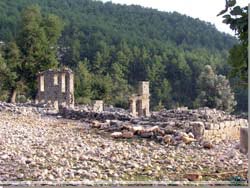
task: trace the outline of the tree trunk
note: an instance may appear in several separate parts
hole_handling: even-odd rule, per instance
[[[11,88],[10,94],[8,102],[13,103],[17,102],[16,101],[16,97],[17,93],[16,88]]]

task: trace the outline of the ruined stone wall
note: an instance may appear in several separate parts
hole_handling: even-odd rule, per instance
[[[135,94],[130,97],[130,111],[133,116],[150,116],[150,107],[149,105],[150,101],[149,96],[150,98],[149,89],[149,82],[147,81],[140,81],[138,87],[138,94]]]
[[[72,71],[69,69],[62,69],[60,70],[49,70],[42,72],[38,74],[38,92],[37,97],[38,103],[49,103],[53,106],[58,109],[58,106],[61,105],[70,107],[74,107],[74,77]]]
[[[236,119],[238,120],[228,121],[222,122],[218,124],[212,124],[213,126],[208,129],[205,129],[203,137],[209,140],[212,139],[239,139],[240,137],[240,128],[242,127],[246,127],[247,125],[247,120],[243,119]]]
[[[69,109],[64,107],[60,107],[62,108],[59,108],[59,115],[60,115],[65,118],[70,119],[78,120],[83,119],[86,121],[87,120],[97,120],[101,121],[110,120],[115,120],[128,121],[132,118],[127,112],[127,114],[116,112],[109,112],[105,111],[101,113],[100,112],[88,111],[83,110],[79,109],[78,110],[74,109]]]

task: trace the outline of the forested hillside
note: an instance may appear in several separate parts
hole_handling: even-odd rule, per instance
[[[171,13],[163,12],[151,9],[146,9],[139,6],[126,6],[87,0],[0,0],[0,41],[6,43],[17,40],[20,31],[21,13],[25,7],[35,4],[40,5],[43,16],[51,13],[56,15],[63,20],[63,29],[58,44],[58,54],[59,66],[68,66],[74,70],[76,74],[75,82],[76,86],[76,101],[80,103],[86,103],[93,99],[104,99],[106,103],[126,107],[128,97],[135,89],[139,80],[150,80],[151,104],[156,109],[164,106],[168,108],[185,105],[191,107],[197,106],[195,101],[199,94],[197,79],[207,64],[211,65],[217,74],[228,75],[230,67],[227,63],[228,51],[238,41],[231,36],[220,32],[211,24],[175,12]],[[246,110],[244,91],[237,89],[236,98],[238,102],[237,110]],[[33,91],[27,92],[28,88],[19,89],[19,94],[30,93],[28,97],[35,96]],[[2,101],[7,93],[1,92]]]

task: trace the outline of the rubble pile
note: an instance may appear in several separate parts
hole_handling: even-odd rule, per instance
[[[68,119],[81,120],[79,119],[87,120],[91,119],[103,121],[108,120],[117,120],[126,121],[131,120],[132,116],[128,113],[121,112],[117,111],[110,111],[96,112],[91,110],[86,107],[86,108],[71,109],[64,107],[60,107],[59,110],[59,115],[60,115],[64,118]]]
[[[27,115],[37,114],[44,115],[55,115],[58,113],[56,109],[47,104],[43,104],[27,103],[21,103],[11,104],[13,103],[0,102],[0,111],[4,111],[18,114]]]
[[[3,102],[0,102],[0,111],[12,112],[13,113],[21,114],[25,115],[35,113],[35,114],[42,113],[46,113],[47,109],[43,107],[36,107],[30,104],[15,104]]]
[[[185,144],[184,141],[188,143],[188,137],[192,138],[192,134],[181,135],[184,139],[179,145],[165,144],[169,142],[176,142],[171,134],[165,134],[163,144],[150,139],[117,139],[121,134],[114,130],[110,130],[110,132],[104,132],[99,129],[106,126],[105,130],[117,127],[123,127],[122,134],[125,138],[129,138],[144,134],[146,137],[151,131],[155,134],[160,134],[161,127],[153,126],[129,124],[129,120],[125,123],[118,120],[109,120],[103,122],[97,121],[92,122],[98,129],[90,128],[89,123],[66,119],[56,117],[58,116],[25,115],[17,113],[11,113],[0,110],[0,182],[15,181],[19,182],[28,181],[47,181],[51,182],[74,181],[90,180],[95,181],[102,180],[111,182],[114,181],[178,181],[185,182],[198,180],[211,181],[229,180],[233,175],[246,179],[248,159],[246,155],[239,152],[238,145],[239,140],[214,141],[210,143],[191,142],[190,144]],[[113,140],[110,135],[115,138]]]
[[[224,137],[235,132],[239,133],[239,128],[243,126],[247,126],[247,119],[239,119],[234,116],[219,110],[206,108],[202,108],[190,110],[191,109],[184,108],[168,110],[164,110],[157,112],[152,112],[151,117],[134,117],[129,114],[128,111],[121,109],[117,109],[113,107],[105,108],[106,111],[98,112],[93,111],[90,106],[77,106],[73,109],[64,107],[59,107],[59,112],[47,105],[38,105],[30,103],[24,104],[13,104],[1,102],[0,105],[0,111],[6,111],[26,115],[37,114],[48,115],[55,115],[66,119],[79,120],[90,123],[93,128],[98,128],[111,134],[110,136],[114,138],[130,138],[137,137],[154,139],[158,141],[170,144],[177,144],[181,142],[188,143],[201,140],[204,138],[210,138],[215,136],[222,137],[222,132],[224,132]]]
[[[186,121],[199,121],[212,123],[216,123],[229,120],[231,121],[236,119],[235,116],[226,113],[226,112],[219,110],[206,108],[193,109],[187,110],[189,109],[177,109],[167,110],[163,110],[159,112],[155,112],[151,117],[157,121],[167,122],[176,121],[174,122],[178,121],[178,123],[182,123]]]
[[[213,134],[216,129],[218,133],[223,132],[223,129],[227,130],[229,127],[231,132],[240,127],[247,125],[247,120],[243,119],[238,119],[234,116],[218,110],[206,108],[199,108],[201,109],[192,110],[184,109],[166,110],[158,112],[154,112],[150,118],[132,118],[126,121],[122,121],[116,120],[119,118],[111,119],[106,119],[102,115],[98,122],[97,120],[92,121],[92,127],[111,132],[111,137],[116,138],[130,138],[134,137],[151,138],[163,142],[170,144],[177,144],[181,142],[188,143],[195,141],[199,141],[203,139],[206,135],[210,134],[210,130]]]

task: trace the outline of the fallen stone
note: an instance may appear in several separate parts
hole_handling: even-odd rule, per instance
[[[149,132],[142,131],[138,132],[138,134],[139,135],[143,138],[149,138],[153,136],[155,134],[153,132]]]
[[[192,122],[191,121],[190,126],[192,126],[192,133],[193,133],[195,138],[198,139],[202,138],[202,137],[204,134],[205,127],[203,122],[196,121],[198,122]]]
[[[116,138],[122,138],[123,136],[122,132],[115,132],[111,134],[111,137]]]
[[[132,138],[134,135],[135,134],[131,131],[126,131],[122,132],[122,137],[125,138]]]
[[[209,141],[205,141],[202,143],[203,147],[203,148],[208,149],[212,149],[214,147],[212,143]]]
[[[186,174],[184,177],[188,179],[190,181],[201,181],[202,180],[202,176],[200,174],[196,173],[189,173],[191,174]]]
[[[192,142],[196,141],[196,139],[188,137],[189,136],[183,136],[182,139],[185,144],[190,144]]]
[[[173,139],[171,135],[165,135],[163,138],[164,143],[169,144],[171,144],[173,141]]]
[[[138,132],[143,130],[144,128],[141,126],[134,126],[133,125],[132,130],[135,134],[137,132],[138,134]]]

